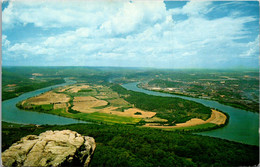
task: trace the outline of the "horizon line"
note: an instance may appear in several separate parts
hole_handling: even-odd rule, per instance
[[[192,67],[188,68],[184,67],[174,68],[154,67],[136,67],[118,66],[85,66],[67,65],[66,66],[60,65],[51,65],[43,66],[45,65],[40,66],[30,65],[2,65],[2,67],[47,67],[45,68],[52,67],[84,67],[101,68],[135,68],[152,69],[157,69],[168,70],[166,69],[172,70],[176,69],[177,70],[259,70],[259,67],[241,67],[219,68],[214,68],[196,67]]]

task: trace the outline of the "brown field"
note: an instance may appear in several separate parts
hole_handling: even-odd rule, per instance
[[[62,92],[67,91],[74,93],[77,93],[79,90],[88,88],[91,86],[88,85],[83,84],[79,85],[75,85],[62,87],[62,88],[58,90],[58,92]]]
[[[97,97],[95,98],[102,99],[106,99],[110,97],[103,95],[99,95],[94,97]]]
[[[69,101],[70,99],[70,97],[64,94],[56,93],[55,93],[51,91],[47,92],[36,97],[31,98],[25,101],[28,103],[36,105],[50,104],[53,103],[65,103]]]
[[[61,88],[63,89],[59,89],[58,92],[63,92],[67,90],[68,89],[70,88],[68,86],[64,86],[64,87]]]
[[[143,126],[149,127],[162,128],[171,128],[188,127],[202,124],[209,123],[213,123],[219,125],[224,124],[227,118],[226,115],[216,110],[212,109],[212,113],[210,118],[209,119],[205,121],[201,119],[196,118],[192,118],[192,119],[184,123],[175,124],[177,125],[175,126],[163,126],[153,125],[147,124]]]
[[[7,87],[15,87],[17,85],[15,84],[8,84]]]
[[[143,126],[152,127],[163,127],[159,124],[161,123],[147,123]]]
[[[153,112],[150,112],[141,110],[136,108],[132,108],[125,110],[123,111],[125,112],[117,111],[114,110],[118,108],[116,107],[107,108],[109,107],[106,108],[101,111],[103,113],[112,114],[120,116],[132,117],[137,118],[148,118],[152,117],[157,113]],[[136,112],[139,112],[143,114],[141,115],[135,115]]]
[[[97,107],[104,106],[108,104],[108,102],[103,100],[99,100],[91,96],[86,96],[82,97],[74,97],[73,101],[73,105],[75,105],[71,108],[74,110],[78,110],[77,111],[85,113],[89,113],[96,112],[96,110],[93,110],[93,107]]]
[[[34,73],[31,75],[36,76],[43,76],[43,74],[39,73]]]
[[[69,91],[73,93],[77,93],[79,90],[88,88],[91,86],[87,85],[83,85],[79,86],[71,86],[71,89]]]
[[[205,121],[201,119],[195,118],[193,118],[188,121],[184,123],[175,124],[177,125],[174,127],[185,127],[198,125],[206,123],[208,121]]]
[[[128,102],[121,98],[117,98],[117,99],[108,100],[108,102],[109,102],[113,105],[124,106],[130,104]]]
[[[219,125],[224,124],[227,118],[226,115],[216,110],[213,110],[212,108],[212,113],[211,117],[207,120],[207,123],[213,123]]]
[[[54,104],[53,109],[67,108],[67,103],[61,103],[59,104]]]
[[[95,88],[103,88],[103,86],[102,85],[99,85],[95,86]]]

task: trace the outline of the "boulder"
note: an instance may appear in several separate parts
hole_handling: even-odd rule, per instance
[[[8,149],[2,153],[2,161],[4,166],[88,166],[91,156],[94,152],[96,146],[94,138],[86,136],[81,135],[76,132],[69,130],[64,130],[62,131],[47,131],[42,133],[38,136],[34,135],[29,135],[25,137],[21,138],[21,140],[15,143]]]

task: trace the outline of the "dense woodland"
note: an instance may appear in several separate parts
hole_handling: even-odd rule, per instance
[[[36,69],[32,68],[32,69],[28,67],[20,68],[16,67],[12,68],[3,67],[2,72],[2,101],[16,97],[24,93],[28,92],[42,88],[58,84],[64,83],[64,79],[61,77],[57,76],[55,77],[44,74],[46,75],[43,77],[38,77],[40,78],[35,77],[34,79],[29,79],[32,78],[32,73],[34,73],[39,70],[41,73],[46,72],[46,68],[45,70],[36,68]],[[15,87],[10,87],[9,89],[8,84],[15,84]],[[51,73],[50,71],[47,72]]]
[[[124,99],[130,103],[135,105],[135,107],[139,108],[144,110],[157,112],[156,116],[160,118],[167,119],[169,125],[173,125],[176,123],[180,123],[185,122],[191,119],[192,118],[200,118],[204,120],[208,119],[210,117],[211,113],[211,112],[210,108],[198,103],[178,98],[168,97],[155,96],[149,95],[142,93],[126,90],[126,89],[119,85],[115,84],[115,85],[111,86],[112,89],[121,95]]]
[[[79,124],[59,126],[42,126],[38,127],[31,125],[19,125],[2,122],[2,151],[8,148],[12,143],[17,141],[22,137],[31,134],[35,134],[37,135],[48,130],[58,130],[69,129],[77,132],[83,135],[94,137],[97,144],[97,147],[91,162],[90,166],[141,166],[139,167],[148,166],[150,167],[155,166],[234,166],[240,166],[257,165],[259,162],[258,156],[259,152],[259,147],[255,146],[246,145],[234,142],[209,137],[177,132],[169,132],[161,130],[146,128],[140,128],[128,125],[113,125]]]

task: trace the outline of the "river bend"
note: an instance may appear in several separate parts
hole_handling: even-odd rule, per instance
[[[88,123],[86,122],[73,119],[44,113],[28,111],[23,110],[16,107],[17,103],[31,97],[33,97],[57,87],[62,86],[68,85],[76,83],[76,82],[66,78],[64,79],[66,83],[56,85],[40,89],[30,92],[25,93],[18,97],[3,101],[2,104],[2,121],[24,124],[31,124],[44,125],[42,124],[56,125],[54,124],[61,125],[77,123]]]
[[[138,92],[141,92],[150,95],[160,96],[167,97],[176,97],[197,102],[209,107],[218,109],[224,112],[229,114],[230,118],[229,117],[229,122],[225,127],[214,130],[212,130],[204,132],[196,133],[197,134],[214,137],[225,139],[252,145],[259,145],[259,115],[260,114],[251,112],[225,105],[219,103],[215,101],[202,99],[183,96],[176,95],[165,93],[158,92],[147,90],[137,87],[137,82],[133,83],[130,83],[122,85],[126,89]]]
[[[137,87],[138,82],[125,84],[124,83],[123,87],[129,90],[145,93],[151,95],[169,97],[176,97],[197,102],[209,107],[218,109],[225,112],[229,114],[230,117],[229,122],[225,127],[214,130],[204,132],[196,133],[197,134],[214,137],[230,140],[252,145],[259,145],[259,135],[258,131],[259,123],[259,114],[235,108],[221,104],[215,101],[175,95],[147,90]],[[61,84],[48,87],[22,94],[21,96],[11,99],[2,102],[2,121],[17,123],[26,124],[39,124],[37,125],[48,124],[53,125],[55,124],[60,125],[78,123],[88,123],[86,122],[77,120],[44,113],[35,112],[27,111],[17,108],[16,105],[19,102],[31,97],[36,96],[40,94],[48,91],[56,87],[68,85],[76,83],[76,82],[65,78],[66,83]]]

